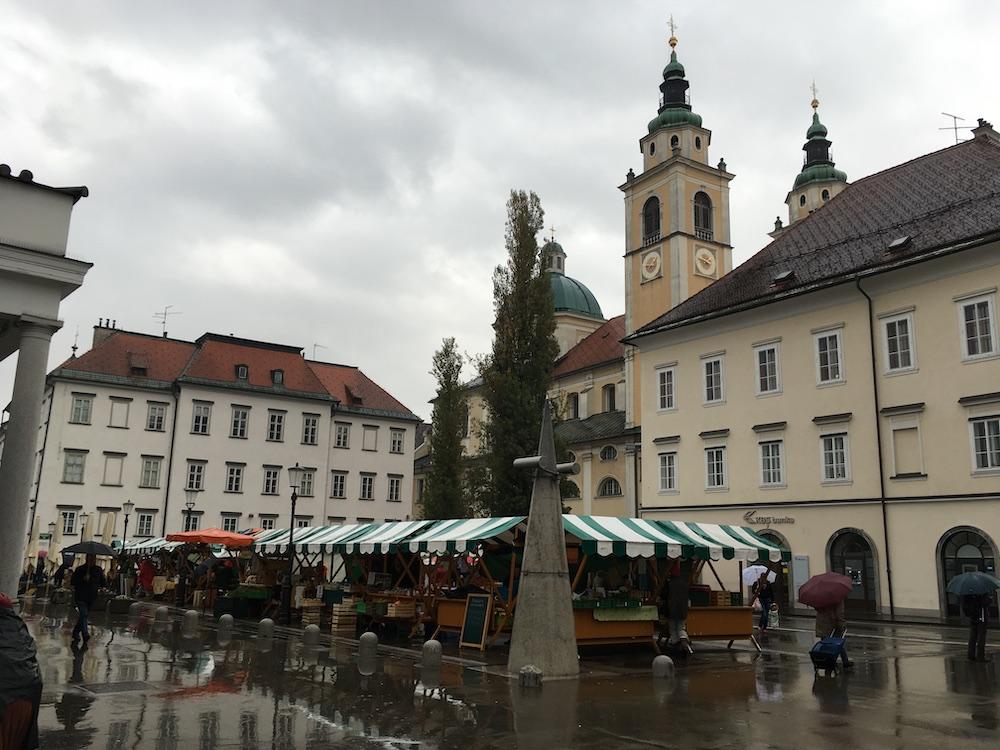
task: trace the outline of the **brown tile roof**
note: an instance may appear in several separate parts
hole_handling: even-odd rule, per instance
[[[364,411],[369,410],[395,414],[408,419],[419,419],[404,405],[373,381],[357,367],[308,360],[307,365],[325,388],[328,393],[340,402],[342,408]]]
[[[180,377],[181,381],[205,381],[240,387],[246,385],[256,389],[273,389],[279,392],[295,392],[318,395],[327,395],[326,389],[302,357],[300,348],[254,341],[216,334],[205,334],[197,340],[198,350]],[[248,378],[245,382],[236,378],[236,365],[248,365]],[[271,371],[283,370],[283,386],[275,386],[272,382]]]
[[[983,135],[962,143],[915,159],[852,183],[823,207],[793,225],[753,257],[710,286],[638,330],[637,336],[692,323],[850,280],[855,277],[906,264],[939,251],[944,252],[961,243],[985,238],[1000,231],[1000,143]],[[893,240],[906,236],[911,240],[902,251],[888,255],[885,249]],[[780,287],[774,285],[776,275],[792,271],[795,277]]]
[[[565,353],[555,364],[553,378],[559,378],[571,373],[624,358],[624,346],[621,341],[625,334],[625,315],[613,317]]]
[[[170,383],[181,374],[196,349],[194,343],[179,340],[123,331],[115,331],[94,348],[78,357],[67,360],[56,369],[55,373],[69,375],[74,372],[130,378],[135,376],[132,367],[146,367],[145,379]]]

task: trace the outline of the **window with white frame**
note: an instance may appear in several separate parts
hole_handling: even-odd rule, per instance
[[[129,410],[131,399],[110,397],[110,406],[109,427],[123,429],[128,429]]]
[[[360,491],[360,500],[374,500],[374,490],[375,474],[363,473],[361,474]]]
[[[226,492],[235,493],[241,493],[243,490],[243,483],[245,466],[241,464],[227,464],[226,487]]]
[[[390,452],[396,454],[402,454],[404,451],[404,430],[395,428],[390,430]]]
[[[230,437],[238,439],[246,439],[248,435],[249,408],[244,406],[233,405],[231,415],[231,426]]]
[[[817,368],[817,379],[820,384],[843,382],[842,340],[841,331],[837,330],[816,334],[815,340]]]
[[[334,446],[337,448],[349,449],[350,441],[350,433],[351,423],[337,422],[335,425],[335,435]]]
[[[137,514],[137,519],[136,536],[141,537],[148,537],[152,536],[154,514],[141,512]]]
[[[229,532],[236,532],[238,529],[239,517],[234,515],[222,515],[222,530]]]
[[[93,401],[94,396],[87,394],[73,394],[71,411],[70,422],[76,424],[91,424],[92,419]]]
[[[974,468],[977,472],[992,471],[1000,469],[1000,415],[969,420],[972,434],[972,441]]]
[[[165,431],[166,413],[167,404],[156,402],[147,402],[147,416],[146,429],[150,431]]]
[[[195,402],[193,405],[192,433],[205,435],[209,434],[211,412],[212,404],[201,402]]]
[[[162,465],[162,458],[157,456],[142,456],[142,467],[139,486],[143,488],[159,488]]]
[[[387,500],[390,502],[401,502],[401,496],[402,476],[398,475],[388,475],[388,491]]]
[[[102,485],[109,486],[122,486],[123,467],[125,454],[113,453],[104,453],[104,472],[102,480]]]
[[[297,494],[302,497],[312,497],[314,494],[315,474],[315,470],[304,470],[301,475],[300,479],[299,488]]]
[[[262,494],[269,495],[278,495],[280,476],[280,467],[272,466],[264,466],[264,473]]]
[[[260,520],[261,530],[272,530],[275,528],[276,520],[274,517],[261,517]]]
[[[657,369],[657,384],[658,406],[658,410],[670,410],[675,408],[675,367],[665,367]]]
[[[716,446],[705,449],[706,465],[706,487],[710,489],[726,488],[726,467],[725,462],[726,448],[723,446]]]
[[[63,483],[80,484],[84,483],[84,474],[86,458],[86,452],[82,451],[64,450],[64,456]]]
[[[962,327],[963,354],[965,358],[972,359],[994,355],[997,350],[994,294],[988,294],[977,297],[963,299],[960,303],[960,315]]]
[[[848,438],[846,433],[822,435],[821,440],[822,468],[822,478],[824,482],[832,482],[849,480],[849,467]]]
[[[268,415],[268,420],[267,441],[278,442],[283,441],[283,433],[285,414],[283,411],[269,410]]]
[[[302,431],[302,443],[306,445],[318,445],[318,435],[319,415],[315,414],[303,414]]]
[[[915,359],[913,333],[913,320],[911,314],[906,314],[884,318],[882,322],[885,353],[885,367],[887,372],[902,372],[915,369]]]
[[[601,481],[598,487],[598,497],[612,497],[623,495],[621,486],[618,480],[613,477],[607,477]]]
[[[184,531],[197,531],[200,527],[200,520],[201,516],[199,514],[191,513],[185,513],[184,517],[183,528]]]
[[[578,419],[580,414],[579,403],[579,393],[574,392],[567,395],[567,419]]]
[[[308,528],[310,525],[310,518],[295,518],[295,528]]]
[[[205,462],[199,461],[188,461],[186,483],[185,489],[189,490],[204,490]]]
[[[659,488],[661,492],[669,492],[677,490],[677,456],[676,452],[667,452],[659,454],[659,470],[660,484]]]
[[[759,442],[761,474],[761,486],[779,486],[784,484],[783,461],[783,440],[771,440]]]
[[[76,533],[76,528],[77,514],[75,510],[62,510],[60,513],[62,524],[62,533],[65,535],[72,535]]]
[[[362,450],[367,451],[376,451],[377,449],[378,427],[371,425],[363,425],[363,431]]]
[[[704,376],[704,399],[705,403],[717,403],[724,401],[723,370],[723,359],[719,357],[703,360]]]
[[[343,499],[346,497],[346,487],[347,473],[342,471],[331,471],[330,498]]]
[[[755,347],[756,381],[757,394],[766,394],[777,393],[781,390],[779,371],[779,348],[776,342]]]
[[[607,384],[602,389],[602,404],[604,412],[611,412],[616,410],[616,397],[615,386],[612,384]]]

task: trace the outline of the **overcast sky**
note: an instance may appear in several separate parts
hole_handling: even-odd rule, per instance
[[[95,263],[84,284],[61,307],[65,328],[52,339],[51,366],[68,357],[76,330],[85,351],[99,317],[115,318],[122,329],[156,333],[154,311],[173,304],[169,335],[192,340],[206,330],[301,346],[321,359],[359,366],[417,413],[428,418],[434,386],[429,363],[443,336],[455,336],[464,351],[476,355],[491,345],[491,269],[503,259],[504,204],[510,188],[535,189],[566,253],[568,273],[593,289],[607,317],[624,312],[622,182],[629,167],[641,169],[638,141],[656,110],[671,12],[675,17],[693,108],[712,132],[711,164],[724,157],[732,173],[732,229],[737,263],[762,248],[800,164],[814,77],[838,167],[853,180],[955,142],[941,111],[1000,122],[995,55],[1000,2],[773,3],[769,2],[376,2],[242,2],[1,3],[0,160],[48,185],[88,185],[92,195],[75,206],[69,255]],[[14,357],[0,363],[0,399],[9,402]]]

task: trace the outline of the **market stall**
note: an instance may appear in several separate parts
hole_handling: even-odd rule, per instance
[[[168,534],[166,540],[180,544],[175,551],[178,567],[178,580],[177,589],[180,606],[191,606],[211,609],[218,614],[229,612],[246,616],[250,613],[237,610],[235,602],[239,597],[234,593],[240,589],[245,574],[244,567],[238,563],[237,550],[249,550],[254,541],[253,535],[227,531],[216,528],[209,528]],[[217,567],[218,559],[214,550],[222,548],[227,558]],[[217,599],[229,599],[220,609],[215,608]]]

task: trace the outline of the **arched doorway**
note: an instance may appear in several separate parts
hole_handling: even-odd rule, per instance
[[[875,612],[877,608],[876,569],[874,553],[871,543],[863,534],[856,530],[847,529],[839,531],[832,537],[829,549],[830,570],[849,576],[855,585],[845,601],[845,607],[848,612]]]
[[[775,571],[778,575],[773,587],[775,594],[775,600],[783,611],[792,608],[790,572],[789,562],[782,561],[765,563],[769,568]],[[770,542],[785,549],[790,549],[787,540],[777,532],[770,530],[762,530],[757,534]]]
[[[980,530],[970,527],[960,527],[949,530],[942,538],[938,545],[940,578],[945,618],[958,620],[961,616],[961,602],[958,596],[946,592],[947,584],[952,578],[961,573],[979,571],[996,575],[996,550],[991,540]],[[995,597],[992,612],[994,619],[999,615]]]

